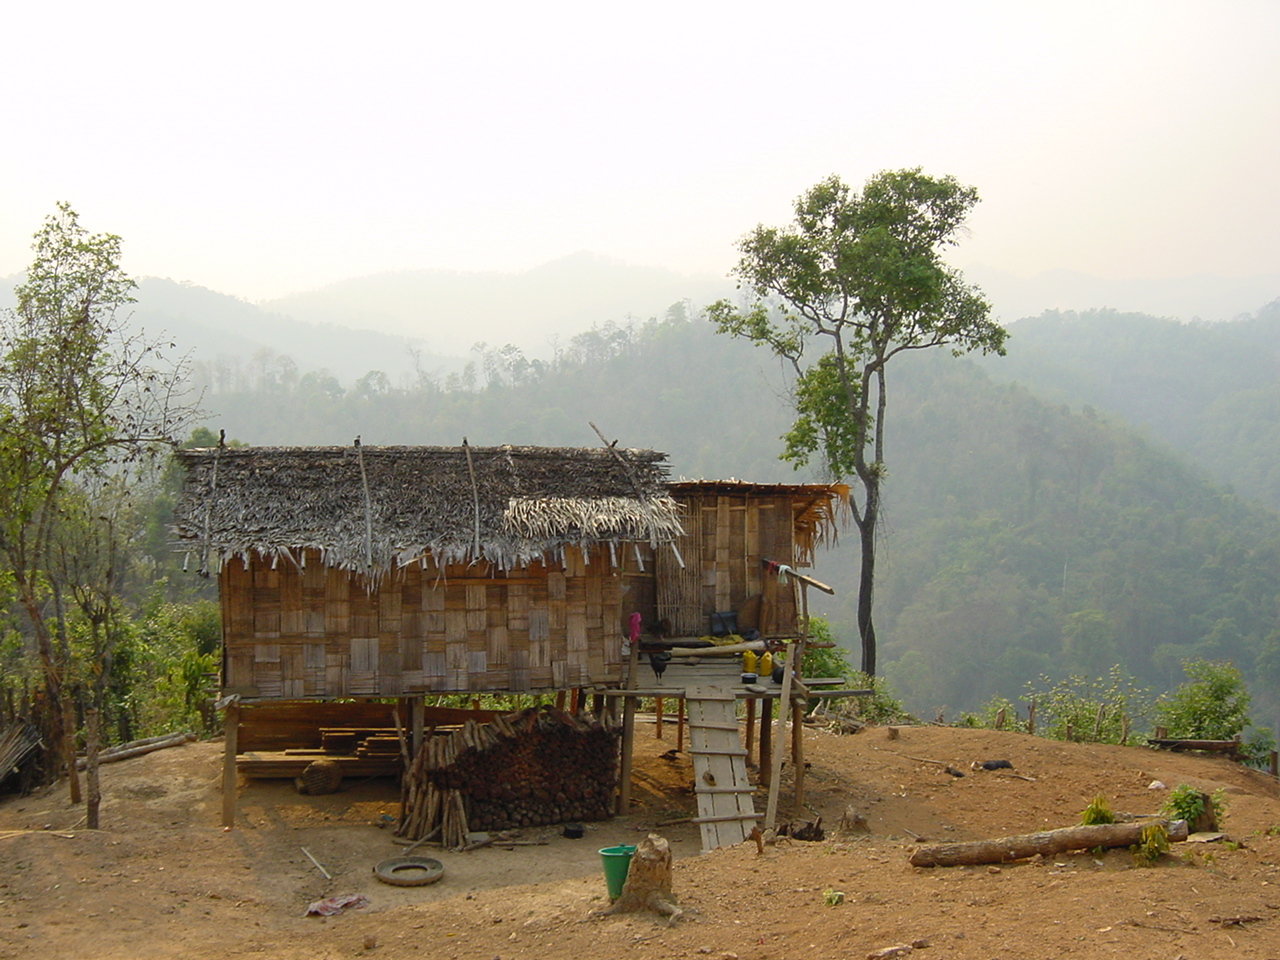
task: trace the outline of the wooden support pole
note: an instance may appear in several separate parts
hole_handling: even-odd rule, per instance
[[[804,706],[799,703],[793,703],[791,707],[791,750],[793,763],[795,792],[795,802],[797,809],[803,805],[804,799],[804,781],[803,714]]]
[[[555,709],[562,711],[565,709],[566,701],[566,690],[560,690],[556,692],[555,701]]]
[[[772,720],[773,699],[769,698],[761,699],[760,710],[759,767],[761,784],[769,785],[771,781],[772,751]]]
[[[676,749],[678,753],[683,750],[685,726],[685,710],[686,704],[684,696],[677,697],[677,715],[676,719],[677,727],[677,734]]]
[[[238,701],[234,701],[225,707],[224,718],[224,756],[222,776],[222,825],[227,828],[234,827],[237,813],[237,787],[236,758],[238,751],[238,728],[240,709]]]
[[[421,748],[424,737],[425,717],[425,703],[422,694],[410,698],[410,716],[412,757],[416,757]]]
[[[803,805],[805,769],[803,755],[803,704],[792,702],[791,707],[792,723],[791,727],[792,739],[792,755],[795,791],[795,801],[797,809]],[[793,651],[795,677],[797,681],[801,678],[803,669],[803,658],[808,638],[808,626],[809,618],[807,596],[807,591],[811,582],[830,592],[830,588],[804,577],[797,577],[800,582],[801,616],[801,626],[800,635]]]
[[[581,712],[582,708],[583,692],[581,688],[574,688],[571,692],[571,697],[570,701],[571,705],[570,712],[575,716]]]
[[[625,815],[629,812],[631,800],[635,721],[637,697],[624,697],[620,771],[620,780],[617,805],[618,815]],[[639,643],[631,643],[627,679],[627,688],[633,690],[637,687],[638,680]]]
[[[657,739],[663,739],[664,705],[664,697],[657,697],[655,700],[655,735]]]
[[[756,699],[749,696],[746,700],[746,714],[745,747],[748,765],[752,764],[752,754],[755,742]]]

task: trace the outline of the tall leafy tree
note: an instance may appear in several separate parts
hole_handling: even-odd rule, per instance
[[[943,251],[954,244],[978,198],[976,190],[949,177],[933,178],[917,168],[878,173],[857,193],[834,175],[820,182],[795,201],[795,222],[783,227],[757,226],[739,245],[741,257],[734,273],[748,293],[744,305],[721,300],[708,309],[720,332],[749,339],[788,361],[796,374],[793,399],[797,416],[785,439],[784,458],[801,465],[819,457],[835,477],[856,479],[862,491],[849,497],[862,548],[857,616],[864,673],[876,673],[876,640],[872,616],[878,527],[885,467],[886,371],[890,360],[901,352],[949,345],[957,355],[973,350],[1003,353],[1006,331],[989,317],[990,306],[980,291],[942,261]]]
[[[53,717],[69,716],[62,682],[70,654],[61,599],[67,593],[50,558],[62,503],[67,490],[88,476],[108,474],[122,464],[173,444],[197,411],[186,395],[184,365],[166,360],[161,343],[123,329],[120,311],[133,301],[134,282],[120,268],[120,237],[86,232],[71,206],[62,203],[35,235],[33,260],[24,282],[15,289],[16,309],[0,312],[0,559],[9,568],[19,602],[28,617]],[[71,730],[63,729],[63,744],[69,747]]]

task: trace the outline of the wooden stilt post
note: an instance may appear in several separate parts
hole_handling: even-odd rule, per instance
[[[410,698],[410,719],[412,746],[412,756],[416,757],[421,748],[424,737],[424,731],[425,703],[422,694]]]
[[[657,739],[663,739],[664,703],[664,698],[660,696],[655,698],[655,735]]]
[[[677,735],[676,748],[677,752],[683,751],[684,736],[685,728],[685,710],[686,704],[684,696],[682,694],[677,700]]]
[[[555,708],[558,710],[563,711],[566,704],[566,690],[560,690],[556,692],[555,701]]]
[[[575,716],[581,712],[582,708],[582,688],[574,688],[571,693],[571,706],[570,711]]]
[[[746,700],[746,726],[744,746],[747,754],[746,761],[748,766],[752,766],[752,755],[755,739],[756,699],[749,696]]]
[[[791,709],[791,730],[792,740],[791,749],[794,773],[795,795],[795,802],[797,809],[802,806],[804,798],[804,761],[803,738],[803,705],[799,703],[793,703]]]
[[[624,697],[619,791],[617,811],[619,815],[626,815],[629,811],[631,799],[631,782],[637,697]],[[637,685],[639,654],[639,642],[631,642],[626,685],[627,690],[634,690]]]
[[[222,826],[229,828],[234,827],[237,813],[237,787],[236,758],[238,751],[238,726],[240,711],[238,700],[234,700],[226,706],[224,714],[224,758],[222,776]]]
[[[765,785],[770,784],[772,757],[772,728],[771,724],[773,699],[767,697],[761,699],[760,708],[759,757],[760,782]]]

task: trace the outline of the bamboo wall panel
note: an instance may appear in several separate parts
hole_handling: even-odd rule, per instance
[[[702,573],[702,512],[698,503],[690,504],[683,519],[684,533],[674,542],[678,552],[665,548],[658,550],[654,561],[657,612],[660,619],[665,621],[670,633],[677,636],[697,636],[705,632],[710,611],[705,610],[700,598],[700,588]]]
[[[762,558],[792,565],[795,557],[791,519],[792,504],[789,495],[766,496],[710,492],[686,497],[685,535],[676,542],[686,566],[682,569],[671,552],[659,549],[656,556],[656,604],[659,617],[668,620],[673,636],[699,636],[709,632],[712,613],[741,610],[749,598],[762,597],[762,609],[768,609],[768,624],[761,622],[762,633],[787,637],[795,632],[796,605],[791,590],[763,571]]]
[[[624,612],[621,568],[614,568],[606,551],[585,560],[580,550],[566,550],[564,569],[536,564],[505,576],[480,566],[439,569],[429,563],[402,569],[371,591],[354,576],[324,567],[316,553],[306,555],[299,566],[281,560],[273,571],[268,562],[227,563],[222,570],[225,656],[224,690],[252,698],[391,696],[413,693],[548,689],[618,681],[622,672],[620,643],[628,610]]]

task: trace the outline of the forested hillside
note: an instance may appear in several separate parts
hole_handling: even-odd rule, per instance
[[[973,710],[993,695],[1015,699],[1037,675],[1102,674],[1115,664],[1162,691],[1181,681],[1180,660],[1192,656],[1234,659],[1249,678],[1265,720],[1278,709],[1264,687],[1280,680],[1280,518],[1214,484],[1207,473],[1103,413],[1039,399],[1022,386],[996,384],[1005,371],[994,360],[990,377],[971,362],[938,353],[906,359],[890,378],[884,554],[876,606],[885,674],[918,712]],[[515,348],[477,350],[463,372],[401,386],[373,370],[349,389],[322,370],[282,378],[263,366],[237,390],[208,381],[206,405],[230,437],[257,444],[302,443],[430,443],[595,444],[589,420],[623,444],[667,450],[675,477],[734,477],[767,481],[813,479],[776,460],[788,419],[784,375],[764,352],[713,334],[709,325],[676,305],[663,320],[600,327],[573,338],[552,361],[531,361]],[[854,638],[854,538],[818,559],[818,574],[839,590],[825,610],[846,645]],[[1020,323],[1010,344],[1010,367],[1021,361]],[[1223,346],[1225,364],[1236,355]]]
[[[1228,322],[1185,324],[1144,315],[1099,311],[1048,314],[1018,322],[1014,328],[1015,350],[999,362],[982,364],[995,379],[1020,382],[1045,399],[1092,405],[1143,427],[1241,494],[1280,510],[1280,303],[1277,299],[1252,315]]]

